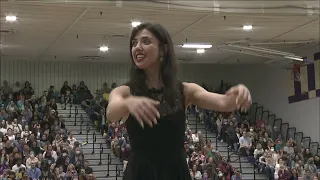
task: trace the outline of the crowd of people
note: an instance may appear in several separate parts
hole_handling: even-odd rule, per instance
[[[242,179],[241,170],[237,168],[232,166],[228,161],[227,157],[222,156],[219,151],[215,148],[210,139],[205,139],[202,132],[195,129],[191,129],[189,126],[189,122],[190,121],[186,120],[185,145],[186,155],[187,160],[190,170],[191,177],[195,180],[235,180]],[[204,123],[206,128],[205,131],[212,132],[217,132],[217,127],[213,124],[216,120],[215,112],[200,109],[196,107],[191,107],[188,109],[188,113],[195,114],[197,123]],[[223,134],[219,134],[218,139],[216,140],[224,139]]]
[[[195,114],[199,122],[204,122],[207,132],[216,132],[218,140],[227,143],[229,149],[240,156],[247,157],[248,161],[255,165],[259,173],[264,173],[268,179],[277,179],[281,180],[292,179],[317,179],[320,166],[319,156],[311,154],[309,149],[302,146],[299,149],[296,143],[292,138],[287,139],[283,139],[280,133],[276,139],[270,138],[275,136],[273,130],[265,121],[257,122],[253,122],[249,115],[246,113],[235,112],[231,113],[222,113],[204,110],[196,107],[190,107],[187,112]],[[219,152],[213,146],[210,139],[206,141],[201,132],[190,129],[188,125],[188,120],[186,120],[185,144],[186,156],[192,178],[197,180],[202,179],[206,180],[231,179],[240,179],[241,175],[241,170],[233,167],[227,162],[227,158],[221,156]],[[95,103],[99,102],[101,107],[101,102],[107,103],[108,93],[112,90],[107,87],[107,83],[103,89],[96,91],[102,94],[96,93],[92,101],[85,102],[92,106],[85,106],[88,113],[92,119],[104,119],[98,122],[107,122],[103,125],[107,146],[111,148],[113,153],[117,157],[123,162],[124,166],[123,170],[125,170],[130,152],[129,138],[123,121],[115,122],[109,122],[103,118],[103,114],[93,108]]]
[[[94,180],[92,169],[84,158],[80,145],[73,136],[72,132],[68,131],[64,123],[64,118],[59,114],[56,101],[62,102],[66,101],[70,102],[74,100],[79,101],[87,98],[86,95],[90,94],[83,82],[77,87],[69,88],[67,81],[57,94],[53,85],[39,97],[36,97],[35,93],[31,85],[28,81],[24,83],[24,87],[20,87],[20,83],[16,82],[12,87],[7,81],[3,81],[3,83],[0,87],[0,118],[1,124],[0,135],[2,140],[0,143],[0,178],[4,180],[36,180],[40,179],[47,180]]]
[[[0,145],[1,153],[0,178],[13,180],[28,179],[95,179],[92,171],[81,150],[80,145],[64,125],[64,120],[57,110],[56,100],[62,103],[80,103],[95,124],[105,136],[107,146],[110,147],[115,156],[124,164],[123,172],[126,168],[130,153],[130,144],[124,121],[110,122],[105,118],[105,111],[108,101],[108,94],[117,86],[114,82],[109,89],[107,82],[92,95],[86,85],[82,81],[79,86],[73,85],[71,89],[66,81],[58,94],[53,86],[49,87],[48,91],[44,91],[40,97],[36,97],[33,89],[29,82],[25,82],[24,87],[20,87],[20,82],[15,83],[12,88],[5,80],[0,88],[0,117],[1,125],[0,134],[2,141]],[[252,122],[248,114],[232,113],[222,113],[209,111],[193,107],[187,111],[196,115],[198,121],[204,123],[207,132],[216,132],[218,140],[227,143],[229,148],[235,153],[245,157],[257,167],[258,173],[264,173],[268,179],[292,180],[301,179],[319,179],[320,161],[319,155],[313,155],[308,148],[298,144],[291,138],[283,139],[280,133],[276,139],[271,139],[272,129],[264,120],[260,123]],[[186,157],[192,178],[196,180],[241,179],[240,169],[234,168],[227,162],[227,158],[222,156],[213,146],[210,139],[205,140],[201,132],[190,128],[186,119],[185,145]]]
[[[255,165],[259,173],[264,173],[268,179],[273,180],[273,179],[280,180],[296,180],[300,179],[307,180],[319,178],[320,163],[319,156],[311,153],[309,147],[305,147],[302,143],[297,144],[293,138],[284,139],[281,134],[274,135],[274,130],[273,125],[268,125],[266,120],[260,120],[256,122],[253,121],[248,114],[240,114],[239,112],[233,113],[213,113],[212,117],[206,110],[196,110],[196,112],[204,123],[208,131],[217,131],[219,141],[227,143],[229,148],[241,156],[246,157],[248,161]],[[276,137],[274,139],[270,137]]]

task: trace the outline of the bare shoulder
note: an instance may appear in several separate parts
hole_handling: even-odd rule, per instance
[[[194,83],[183,82],[183,87],[184,91],[183,89],[184,92],[183,93],[185,97],[186,101],[186,106],[190,105],[191,99],[194,93],[195,92],[200,89],[202,88],[198,85]]]

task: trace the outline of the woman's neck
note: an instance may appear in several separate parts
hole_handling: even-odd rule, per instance
[[[163,87],[163,85],[160,75],[160,71],[159,67],[156,66],[155,68],[150,68],[145,70],[146,80],[146,82],[149,88],[154,88],[158,89],[162,87]]]

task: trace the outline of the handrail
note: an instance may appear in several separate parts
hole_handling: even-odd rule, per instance
[[[215,149],[218,150],[218,137],[219,133],[218,132],[218,128],[216,128],[216,136],[215,140],[216,138],[215,143]]]
[[[80,135],[82,135],[82,127],[84,122],[83,117],[83,115],[81,113],[80,120],[81,120],[80,125]]]
[[[118,179],[118,165],[116,165],[116,180]]]
[[[119,176],[120,178],[120,171],[121,171],[119,167],[118,169],[119,164],[117,165],[116,166],[116,180],[118,179]]]
[[[75,106],[75,115],[74,119],[75,117],[74,122],[74,126],[78,125],[77,124],[77,120],[78,110],[77,106]],[[70,107],[70,109],[71,109],[71,108]]]
[[[256,180],[256,175],[257,167],[255,166],[257,166],[255,161],[254,163],[253,175],[253,179]]]
[[[208,131],[205,126],[205,141],[207,141],[208,137],[208,132],[206,131]]]
[[[100,152],[99,161],[99,165],[102,165],[102,156],[103,150],[102,141],[100,144]]]
[[[71,115],[72,111],[71,113],[72,107],[71,103],[70,105],[69,112],[69,118],[71,118]]]
[[[64,100],[64,105],[65,105],[63,110],[66,110],[67,106],[66,100],[65,102]]]
[[[239,163],[240,172],[242,173],[242,168],[241,155],[234,153],[235,152],[230,153],[230,148],[232,148],[228,146],[227,149],[227,162],[230,163],[234,163],[238,161]],[[232,155],[237,155],[238,159],[236,159],[232,161],[231,160],[230,156]]]
[[[87,123],[86,127],[87,125],[86,132],[86,141],[88,144],[88,134],[90,131],[89,123]]]
[[[78,115],[79,111],[78,113],[78,108],[79,107],[75,106],[75,114]],[[72,108],[72,104],[70,104],[71,106]]]
[[[110,169],[111,159],[111,155],[109,152],[107,155],[108,162],[107,165],[107,173],[106,177],[109,177],[110,173],[109,175]],[[102,145],[102,143],[100,143],[100,148]]]
[[[96,135],[94,131],[93,134],[93,140],[92,145],[93,143],[92,150],[92,154],[96,153],[95,152],[95,139]]]
[[[199,116],[197,112],[196,112],[195,116],[196,114],[196,122],[195,133],[199,132],[198,131],[198,122]]]
[[[238,155],[239,164],[240,168],[240,172],[242,173],[242,166],[241,157],[242,156]]]

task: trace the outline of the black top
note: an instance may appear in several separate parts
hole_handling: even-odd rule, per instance
[[[124,180],[191,180],[189,169],[187,165],[184,148],[185,116],[185,99],[183,93],[183,86],[181,82],[179,84],[179,94],[176,105],[173,106],[168,104],[163,97],[163,89],[149,89],[147,94],[143,95],[145,96],[161,102],[158,108],[160,115],[160,119],[158,119],[158,124],[152,128],[146,124],[143,129],[134,117],[130,115],[126,122],[126,126],[129,136],[132,150],[127,168],[124,174]],[[129,85],[132,95],[135,95],[135,91]]]

